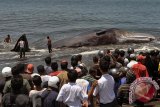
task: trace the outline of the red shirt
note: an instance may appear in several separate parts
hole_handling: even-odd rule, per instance
[[[145,66],[139,62],[138,63],[133,65],[132,68],[131,68],[136,76],[136,78],[143,77],[149,77],[149,76],[146,66]]]
[[[63,73],[63,71],[56,71],[52,72],[48,75],[52,76],[56,76],[61,73]]]

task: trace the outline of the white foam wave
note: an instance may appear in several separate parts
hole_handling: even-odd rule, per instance
[[[87,51],[79,53],[80,54],[82,55],[86,55],[97,54],[99,50],[96,50],[92,51]],[[74,55],[78,55],[78,54],[74,54]]]
[[[31,52],[45,52],[49,50],[46,49],[41,49],[31,48]]]
[[[137,49],[134,50],[138,51],[145,51],[156,50],[160,50],[158,47],[146,46],[142,46],[144,47],[141,47]]]

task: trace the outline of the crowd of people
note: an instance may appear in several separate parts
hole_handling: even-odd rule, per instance
[[[120,107],[124,105],[138,106],[143,107],[147,103],[156,99],[159,95],[159,81],[160,69],[159,65],[160,55],[158,50],[152,50],[149,52],[142,52],[136,53],[133,48],[128,48],[128,52],[120,49],[116,49],[113,51],[107,50],[103,50],[99,51],[97,55],[93,56],[93,61],[90,67],[86,66],[83,60],[83,56],[80,54],[72,56],[69,61],[63,59],[59,62],[54,61],[51,57],[46,57],[45,60],[46,65],[41,65],[35,66],[32,64],[26,64],[20,63],[12,67],[4,67],[1,72],[3,78],[0,79],[0,104],[4,107]]]

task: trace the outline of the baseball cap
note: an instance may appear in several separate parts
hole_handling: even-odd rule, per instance
[[[137,58],[137,60],[144,60],[146,57],[142,55],[138,55]]]
[[[8,77],[12,76],[11,67],[4,67],[2,70],[2,76],[4,77]]]
[[[32,75],[31,73],[31,78],[33,78],[35,76],[41,76],[37,73],[33,73]]]
[[[58,88],[57,83],[59,82],[59,78],[57,76],[53,76],[49,78],[48,82],[48,86],[56,88]]]
[[[32,74],[34,70],[34,65],[33,64],[29,64],[28,63],[26,72],[30,74]]]

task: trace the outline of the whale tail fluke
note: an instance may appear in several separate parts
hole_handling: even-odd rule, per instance
[[[18,44],[21,39],[24,41],[25,41],[25,52],[29,52],[31,49],[29,48],[28,41],[25,34],[23,34],[17,41],[14,47],[11,51],[19,52],[20,50],[20,48]]]

